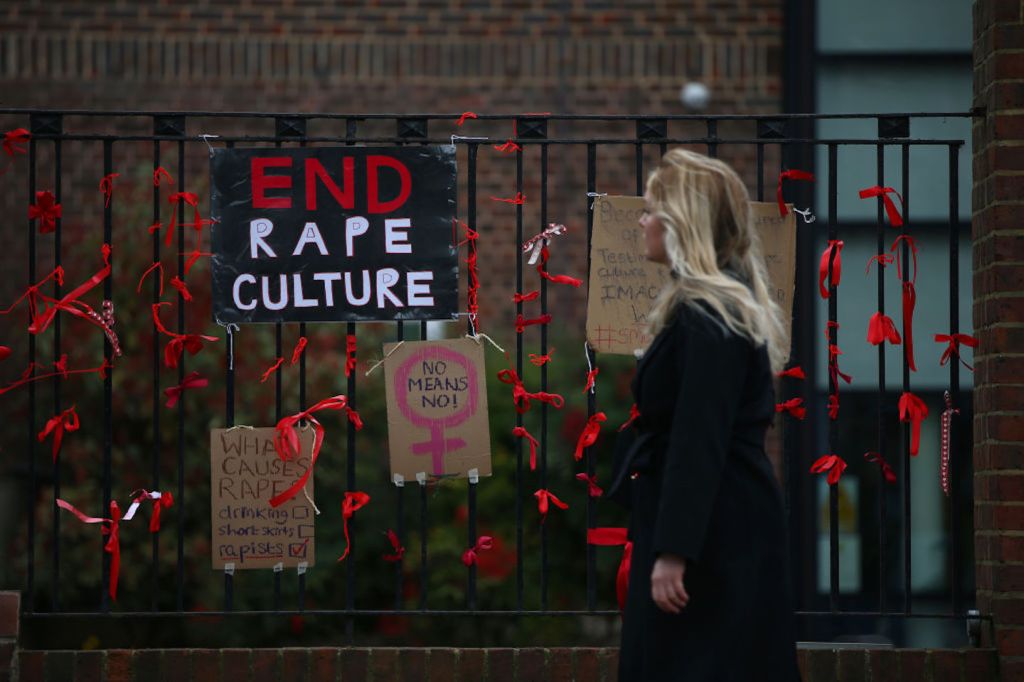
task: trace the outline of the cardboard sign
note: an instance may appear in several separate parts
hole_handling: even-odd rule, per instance
[[[288,149],[235,148],[214,150],[211,159],[213,317],[219,324],[260,322],[389,320],[394,319],[448,319],[458,308],[458,262],[453,237],[456,197],[456,165],[453,145],[398,148],[355,147]]]
[[[266,569],[280,563],[287,567],[294,567],[303,562],[313,567],[315,558],[314,511],[304,495],[298,495],[277,508],[271,508],[269,500],[292,485],[309,467],[314,437],[313,428],[300,429],[300,453],[307,453],[292,461],[281,461],[273,446],[275,428],[253,428],[215,429],[211,431],[211,548],[212,568],[222,570],[226,563],[233,563],[236,569]],[[312,498],[314,475],[309,478],[306,488]]]
[[[792,313],[795,279],[797,226],[794,213],[790,204],[786,217],[780,216],[778,204],[773,202],[750,202],[751,220],[759,234],[770,281],[770,291],[781,309],[785,334],[783,345],[786,359],[789,359],[792,322]]]
[[[480,476],[491,475],[489,428],[485,380],[484,354],[482,346],[472,339],[385,344],[385,375],[391,473],[400,475],[406,480],[415,480],[418,474],[434,477],[451,476],[466,477],[474,468]]]
[[[644,204],[642,197],[606,196],[595,199],[586,329],[588,342],[597,352],[604,353],[633,355],[636,349],[645,349],[652,340],[646,330],[648,314],[656,298],[668,279],[668,268],[649,262],[643,256],[643,235],[638,223]]]

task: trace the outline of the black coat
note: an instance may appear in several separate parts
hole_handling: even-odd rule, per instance
[[[619,681],[799,681],[789,583],[785,519],[781,493],[762,443],[774,414],[774,394],[767,350],[727,331],[710,312],[680,304],[673,319],[653,341],[639,365],[633,389],[640,414],[632,446],[620,447],[611,494],[628,497],[631,508],[630,536],[634,544],[622,634]],[[670,553],[687,559],[684,583],[691,601],[679,616],[662,612],[652,600],[650,581],[653,564],[659,553]]]

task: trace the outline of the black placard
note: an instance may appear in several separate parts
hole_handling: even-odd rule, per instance
[[[458,305],[458,260],[452,234],[456,202],[456,165],[453,145],[392,148],[355,147],[287,149],[216,149],[211,158],[213,317],[219,324],[300,321],[345,321],[411,319],[450,319]]]

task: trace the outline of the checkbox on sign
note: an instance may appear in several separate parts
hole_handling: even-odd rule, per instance
[[[312,538],[314,535],[314,524],[300,524],[298,527],[298,538]]]
[[[289,543],[289,556],[293,558],[304,558],[306,557],[309,540],[308,538],[301,543]]]
[[[309,518],[310,510],[308,506],[300,505],[296,505],[292,510],[292,517],[295,519],[305,519]]]

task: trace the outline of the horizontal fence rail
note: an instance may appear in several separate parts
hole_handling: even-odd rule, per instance
[[[878,347],[872,448],[886,454],[899,475],[895,506],[878,468],[875,552],[877,592],[848,599],[840,586],[840,487],[828,488],[828,594],[815,594],[819,554],[813,522],[818,512],[810,463],[822,453],[840,451],[842,417],[828,419],[825,398],[841,389],[837,372],[816,386],[818,360],[862,333],[837,327],[846,287],[830,285],[826,319],[816,319],[817,236],[830,240],[875,232],[878,253],[886,254],[897,235],[913,236],[915,208],[911,195],[911,150],[939,150],[945,157],[948,186],[932,188],[948,202],[948,217],[920,229],[948,233],[948,288],[918,292],[918,298],[948,299],[948,330],[921,329],[917,345],[931,344],[930,333],[959,334],[960,156],[966,141],[957,137],[911,138],[912,125],[940,119],[969,120],[971,113],[733,116],[482,115],[457,127],[458,115],[74,111],[0,109],[6,129],[25,127],[32,135],[2,183],[4,205],[20,216],[41,189],[51,189],[58,204],[86,178],[127,174],[132,163],[150,171],[167,168],[179,193],[204,186],[208,170],[194,161],[215,148],[253,146],[455,144],[458,157],[458,216],[480,239],[466,241],[466,256],[514,261],[514,281],[500,282],[503,293],[538,288],[540,314],[560,314],[546,280],[526,280],[520,245],[568,210],[585,216],[587,257],[574,260],[588,271],[595,194],[642,194],[646,174],[670,145],[685,145],[740,165],[753,199],[774,201],[778,174],[787,167],[814,171],[825,198],[817,222],[799,226],[792,363],[805,367],[808,421],[792,426],[782,421],[781,460],[798,614],[804,619],[967,620],[974,600],[962,573],[972,554],[963,523],[971,504],[969,452],[953,451],[948,520],[942,541],[948,546],[948,585],[920,609],[915,602],[911,481],[910,426],[900,422],[900,451],[892,449],[897,394],[886,381],[891,371],[900,373],[900,393],[915,389],[905,345],[899,368],[887,368],[884,343]],[[451,556],[431,554],[435,531],[459,524],[466,548],[477,544],[483,514],[491,523],[496,512],[483,507],[487,481],[383,487],[373,502],[389,509],[389,526],[404,546],[415,540],[415,550],[376,570],[388,574],[388,597],[365,603],[360,588],[371,578],[354,559],[338,565],[325,553],[309,572],[274,571],[268,578],[212,573],[196,539],[208,537],[206,500],[194,493],[189,471],[205,458],[206,442],[189,438],[190,419],[214,428],[233,426],[272,390],[273,421],[308,407],[322,396],[309,395],[307,354],[276,372],[267,384],[242,384],[239,373],[267,363],[239,350],[247,337],[270,338],[267,355],[286,357],[295,340],[326,328],[326,323],[224,328],[220,341],[202,352],[217,355],[223,398],[183,394],[173,411],[164,408],[164,388],[185,381],[194,360],[184,352],[172,377],[163,368],[163,339],[153,323],[119,319],[116,330],[127,336],[146,369],[126,377],[109,338],[103,339],[102,358],[113,366],[103,376],[96,421],[81,426],[99,433],[100,460],[86,474],[99,480],[99,498],[82,501],[83,511],[105,517],[111,501],[126,499],[126,469],[149,489],[173,492],[174,504],[164,515],[164,528],[122,560],[121,571],[149,576],[137,584],[149,597],[126,608],[111,602],[107,589],[112,557],[101,538],[95,609],[61,599],[87,555],[71,551],[67,534],[78,522],[59,510],[54,502],[81,483],[78,469],[36,438],[47,419],[76,403],[77,386],[56,375],[0,397],[6,414],[20,414],[12,400],[25,400],[25,425],[5,428],[4,445],[13,450],[24,437],[25,467],[18,469],[26,499],[22,569],[26,616],[41,619],[74,615],[153,618],[263,614],[383,617],[430,614],[438,616],[615,616],[613,557],[550,521],[537,525],[529,511],[533,489],[565,475],[553,462],[558,420],[545,403],[528,416],[538,440],[538,471],[527,470],[521,438],[511,442],[514,502],[502,512],[514,521],[503,577],[513,586],[507,599],[492,601],[493,579],[483,588],[477,565],[462,567],[461,587],[438,581],[451,572]],[[120,216],[140,208],[123,203],[116,188],[87,227],[113,247],[110,266],[135,280],[148,263],[163,262],[168,275],[185,279],[192,232],[180,225],[171,251],[160,228],[142,248],[119,250],[128,229]],[[875,149],[876,174],[855,180],[863,187],[899,182],[904,225],[893,230],[879,200],[875,221],[843,220],[838,204],[845,151]],[[74,259],[96,259],[62,225],[76,209],[68,205],[50,234],[40,234],[35,220],[18,236],[8,220],[8,244],[26,255],[28,273],[12,275],[30,287],[53,268],[83,269]],[[328,441],[346,457],[327,464],[348,492],[380,480],[380,467],[372,464],[384,449],[347,426],[329,428]],[[5,338],[20,334],[32,377],[86,343],[60,314],[45,335],[25,334],[18,313],[4,318]],[[356,337],[361,360],[380,355],[379,341],[428,339],[428,322],[395,322],[388,325],[344,323],[330,331]],[[183,292],[166,291],[156,279],[138,284],[145,305],[175,300],[177,318],[163,322],[177,334],[211,333],[188,314]],[[527,209],[520,203],[504,215],[505,230],[483,222],[495,210],[481,189],[485,162],[488,184],[539,199]],[[526,354],[550,355],[554,330],[542,325],[536,336],[516,333],[506,361],[522,376]],[[961,388],[961,362],[948,362],[949,401],[962,414],[952,420],[951,444],[963,443],[971,394]],[[127,427],[116,408],[126,401],[145,407],[127,465],[115,432]],[[155,225],[191,210],[183,200],[169,206],[165,188],[156,185],[142,214]],[[350,552],[379,552],[382,529],[363,523],[357,513],[348,523]],[[341,533],[336,490],[322,490],[318,538]],[[344,393],[357,409],[371,381],[353,372],[336,376],[330,394]],[[823,122],[877,122],[876,135],[820,136],[816,127]],[[307,580],[316,572],[333,572],[334,601],[309,604]],[[602,374],[598,390],[587,392],[585,415],[591,417],[614,399],[613,378]],[[605,502],[587,495],[581,504],[585,529],[605,525]],[[900,301],[886,300],[885,271],[878,266],[875,281],[877,311],[898,317]],[[196,603],[192,585],[220,581],[220,605]],[[578,386],[558,386],[545,364],[538,370],[539,390],[579,394]],[[784,192],[799,205],[815,206],[813,187],[791,182]],[[453,521],[438,514],[438,496],[460,497],[461,517]],[[553,565],[553,550],[568,543],[579,550],[576,565]],[[109,302],[133,292],[117,291],[113,275],[90,298]],[[501,311],[481,310],[481,318],[505,319],[526,312],[519,301]],[[582,466],[588,477],[609,470],[588,447]],[[526,422],[520,413],[511,424],[491,422],[493,440]],[[54,283],[47,294],[59,300],[79,278]],[[588,344],[584,359],[589,367],[605,362]],[[508,140],[520,149],[507,156],[491,149]],[[565,595],[552,582],[556,576],[579,592]],[[900,264],[915,257],[903,239]],[[489,354],[488,374],[504,361]],[[486,329],[507,341],[514,331]],[[901,264],[903,288],[913,274]],[[202,300],[204,286],[196,283],[192,292]],[[189,508],[201,508],[198,528]],[[780,402],[794,386],[783,383]],[[580,161],[566,168],[563,154]],[[830,258],[826,282],[838,264]],[[504,158],[498,172],[492,155]]]

